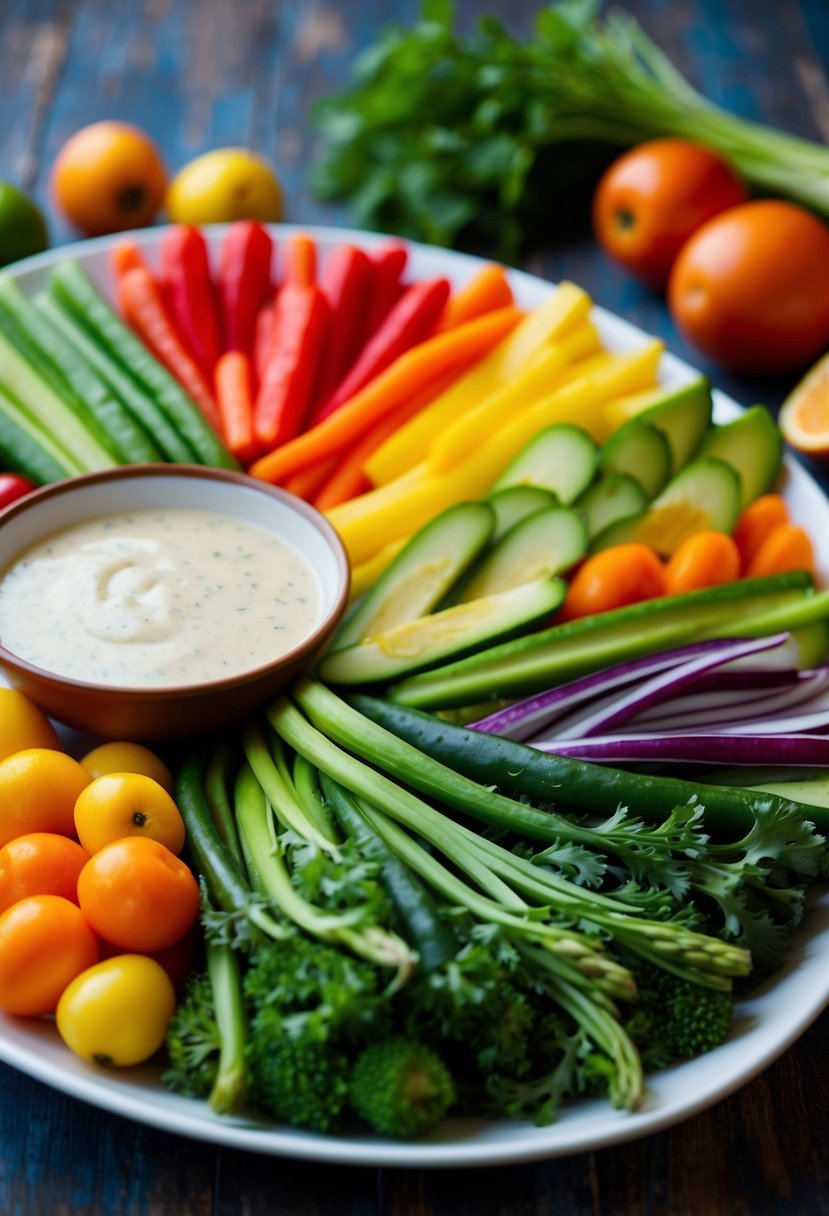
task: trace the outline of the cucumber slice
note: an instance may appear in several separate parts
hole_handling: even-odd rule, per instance
[[[549,618],[563,602],[566,586],[558,577],[534,581],[498,594],[454,606],[400,625],[363,643],[327,655],[319,666],[320,679],[336,684],[369,684],[424,670],[448,658],[462,655],[532,628]]]
[[[648,500],[653,499],[664,487],[670,478],[672,467],[670,446],[664,433],[654,426],[634,417],[605,442],[601,450],[599,462],[600,470],[605,473],[621,473],[633,478],[640,484]]]
[[[650,401],[641,409],[633,402],[633,412],[629,414],[624,410],[624,403],[617,403],[622,419],[634,416],[640,421],[648,423],[663,432],[670,446],[672,472],[676,473],[694,456],[711,423],[713,406],[709,381],[701,375],[697,380],[678,389],[664,391],[660,399]]]
[[[740,480],[733,468],[721,460],[705,458],[693,462],[679,472],[662,492],[641,515],[620,521],[603,530],[591,544],[591,551],[596,552],[621,543],[638,542],[648,545],[663,557],[670,557],[687,538],[699,531],[710,530],[732,533],[740,508]]]
[[[599,449],[590,434],[582,428],[570,423],[557,423],[539,432],[509,465],[492,488],[497,491],[509,486],[520,485],[539,486],[553,492],[562,503],[572,503],[594,479],[599,459]]]
[[[69,462],[65,454],[51,439],[36,428],[17,402],[0,388],[0,460],[6,469],[22,474],[38,484],[44,484],[62,479],[78,472],[77,466]]]
[[[587,527],[582,517],[572,508],[555,506],[537,512],[516,523],[478,562],[451,598],[453,603],[462,603],[501,593],[518,586],[567,571],[585,555],[588,541]]]
[[[450,507],[418,531],[404,547],[340,628],[332,646],[332,652],[365,640],[429,613],[445,596],[483,549],[492,535],[495,519],[494,511],[486,502],[467,502]]]
[[[648,509],[649,498],[639,482],[626,473],[616,472],[602,477],[582,494],[575,505],[585,519],[590,540],[606,528],[620,520],[641,514]]]
[[[829,592],[814,593],[809,575],[799,572],[760,579],[748,579],[674,597],[664,597],[575,620],[489,648],[402,681],[391,689],[390,698],[415,707],[436,710],[528,695],[619,662],[706,637],[757,636],[829,617]],[[755,629],[759,619],[768,627]]]
[[[699,457],[714,457],[727,463],[739,474],[741,485],[741,509],[772,488],[781,469],[783,452],[782,436],[775,421],[764,407],[756,405],[731,422],[712,426],[705,435],[698,453]]]
[[[545,508],[556,505],[557,499],[553,493],[538,486],[526,485],[516,485],[491,493],[486,500],[495,513],[495,525],[490,543],[494,544],[515,524],[527,516]]]

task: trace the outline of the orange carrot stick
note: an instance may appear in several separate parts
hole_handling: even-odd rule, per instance
[[[335,454],[356,441],[366,430],[395,409],[404,401],[456,367],[484,354],[513,328],[520,316],[519,310],[509,307],[492,312],[430,338],[407,351],[339,409],[310,430],[285,443],[253,464],[249,471],[252,475],[271,482],[282,482],[285,477]]]
[[[447,374],[421,392],[414,395],[377,423],[340,458],[332,459],[333,470],[313,500],[314,506],[323,511],[371,489],[373,485],[362,467],[373,451],[401,426],[453,383],[458,373],[453,371]]]
[[[316,285],[316,267],[317,255],[316,244],[312,238],[304,234],[296,234],[286,242],[284,249],[284,269],[283,278],[285,282],[299,286],[310,287]]]
[[[253,379],[250,358],[242,351],[234,350],[223,353],[216,363],[214,375],[216,399],[224,439],[229,450],[243,463],[251,461],[260,451],[255,438],[253,424]]]
[[[146,267],[136,267],[127,271],[119,280],[117,289],[120,308],[126,321],[197,403],[212,426],[220,433],[221,424],[215,400],[202,372],[177,329],[164,300],[161,285]]]
[[[333,472],[339,460],[339,456],[333,456],[288,477],[281,483],[282,488],[310,502]]]
[[[504,267],[496,263],[487,263],[468,284],[450,297],[436,328],[436,332],[440,332],[499,308],[505,307],[513,303],[513,293],[508,281]]]
[[[120,279],[128,271],[136,268],[149,269],[143,255],[134,241],[121,240],[112,248],[110,255],[110,263],[116,279]]]

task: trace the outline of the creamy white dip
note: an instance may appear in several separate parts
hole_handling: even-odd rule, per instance
[[[167,508],[142,510],[95,519],[59,530],[22,553],[0,577],[0,642],[15,655],[56,674],[95,683],[133,687],[162,687],[214,680],[251,670],[294,648],[317,626],[320,610],[320,589],[314,569],[290,543],[244,520],[200,509]]]

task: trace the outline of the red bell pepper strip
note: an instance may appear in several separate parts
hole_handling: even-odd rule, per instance
[[[450,284],[444,277],[417,283],[408,288],[372,338],[368,341],[351,369],[319,412],[317,420],[321,421],[328,417],[405,352],[429,336],[441,314],[450,294]]]
[[[187,347],[166,304],[161,285],[148,269],[138,266],[121,275],[117,285],[118,302],[124,318],[154,354],[178,380],[200,407],[204,415],[217,432],[221,435],[221,424],[213,395],[201,369]]]
[[[369,304],[364,325],[365,340],[370,339],[379,327],[405,290],[400,278],[407,264],[408,256],[406,246],[393,241],[370,252],[369,257],[372,268],[372,283]]]
[[[270,450],[295,437],[302,429],[309,409],[330,315],[327,302],[320,288],[287,283],[280,290],[275,305],[275,334],[254,407],[255,433],[262,446]]]
[[[222,435],[229,450],[244,464],[252,461],[260,450],[254,434],[252,369],[249,357],[243,351],[226,351],[217,362],[215,372],[215,393],[222,429]]]
[[[178,226],[171,229],[161,242],[161,256],[162,278],[170,308],[184,337],[208,380],[212,382],[215,365],[223,349],[219,305],[210,267],[206,240],[199,228]]]
[[[286,244],[284,260],[283,279],[285,283],[289,283],[293,285],[310,287],[316,285],[316,245],[312,238],[303,234],[297,234],[290,238]]]
[[[253,221],[243,220],[231,225],[222,242],[219,262],[218,281],[226,349],[240,351],[252,357],[254,353],[255,327],[260,310],[271,295],[271,267],[273,258],[274,242],[265,228]]]
[[[367,307],[370,299],[372,268],[369,257],[362,249],[344,243],[334,249],[325,265],[320,284],[331,310],[331,320],[324,358],[320,368],[320,375],[315,388],[315,400],[321,408],[353,364],[362,345]]]

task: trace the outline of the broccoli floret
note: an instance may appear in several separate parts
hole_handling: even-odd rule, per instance
[[[325,1132],[335,1125],[347,1101],[350,1061],[343,1051],[329,1043],[301,1037],[294,1038],[285,1032],[280,1011],[274,1009],[261,1009],[252,1023],[247,1049],[253,1101],[276,1117],[292,1125]]]
[[[373,1044],[365,1049],[355,1062],[350,1085],[350,1100],[354,1110],[380,1134],[401,1138],[423,1134],[440,1121],[454,1102],[454,1086],[446,1066],[436,1053],[418,1042],[396,1037]]]
[[[170,1065],[161,1078],[166,1087],[187,1097],[207,1098],[211,1092],[218,1071],[221,1042],[215,1015],[212,987],[207,972],[191,976],[184,995],[169,1025],[166,1042]]]
[[[682,979],[649,964],[644,964],[636,967],[637,993],[626,1029],[639,1047],[646,1065],[651,1068],[658,1068],[680,1059],[689,1059],[711,1050],[723,1043],[729,1033],[733,1010],[732,994]]]

